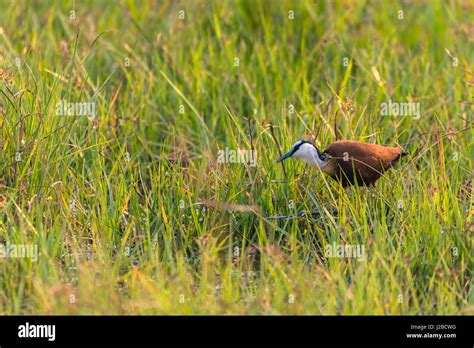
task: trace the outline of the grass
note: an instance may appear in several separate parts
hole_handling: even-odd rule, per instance
[[[467,1],[380,2],[376,1],[165,1],[127,1],[27,1],[15,2],[1,1],[0,24],[0,241],[5,244],[38,246],[38,258],[0,258],[0,314],[410,314],[473,314],[472,265],[472,170],[473,148],[472,123],[474,40],[472,21],[473,5]],[[375,188],[350,188],[344,191],[335,181],[292,159],[276,165],[276,159],[300,138],[312,140],[322,148],[340,138],[392,145],[400,144],[409,153],[397,168],[378,181]],[[388,101],[421,103],[421,118],[381,116],[380,104]],[[257,165],[217,162],[218,150],[227,148],[257,151]],[[325,257],[326,246],[336,244],[364,245],[365,259]],[[58,116],[57,106],[59,102],[94,103],[96,116]],[[267,218],[276,215],[292,215],[300,211],[320,210],[321,217],[275,220]]]

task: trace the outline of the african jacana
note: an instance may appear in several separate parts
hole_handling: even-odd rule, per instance
[[[280,162],[290,157],[295,157],[300,159],[319,169],[341,183],[343,187],[350,186],[356,184],[360,186],[373,186],[376,181],[404,155],[400,148],[394,147],[387,147],[379,145],[353,141],[336,141],[328,147],[321,153],[318,148],[308,141],[300,140],[293,145],[290,150],[276,162]]]

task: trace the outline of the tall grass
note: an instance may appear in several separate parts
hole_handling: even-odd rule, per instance
[[[0,314],[473,314],[474,293],[471,288],[472,254],[472,120],[474,41],[472,22],[473,5],[467,1],[380,2],[376,1],[164,1],[0,2],[0,241],[5,244],[38,246],[39,258],[0,258]],[[402,146],[409,155],[372,188],[343,188],[317,171],[295,161],[275,164],[280,154],[301,138],[313,140],[321,148],[340,138]],[[421,103],[421,118],[380,116],[380,104],[387,101]],[[217,162],[217,152],[224,148],[256,150],[257,165]],[[56,108],[59,102],[95,103],[95,117],[58,116]],[[335,243],[365,246],[365,258],[328,258],[324,250]],[[276,220],[268,217],[293,214],[318,210],[321,216]]]

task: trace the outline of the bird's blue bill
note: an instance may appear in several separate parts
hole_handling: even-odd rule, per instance
[[[278,159],[277,162],[278,163],[286,159],[287,158],[291,157],[293,153],[293,151],[290,151],[288,152]]]

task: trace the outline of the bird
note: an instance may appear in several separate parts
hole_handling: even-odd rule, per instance
[[[289,151],[277,160],[278,164],[288,158],[293,157],[300,159],[327,174],[333,179],[341,183],[343,188],[354,185],[363,186],[374,186],[375,182],[388,170],[394,166],[402,156],[407,154],[398,147],[390,147],[362,142],[345,140],[336,141],[330,145],[322,152],[312,143],[304,140],[300,140],[293,145]]]

